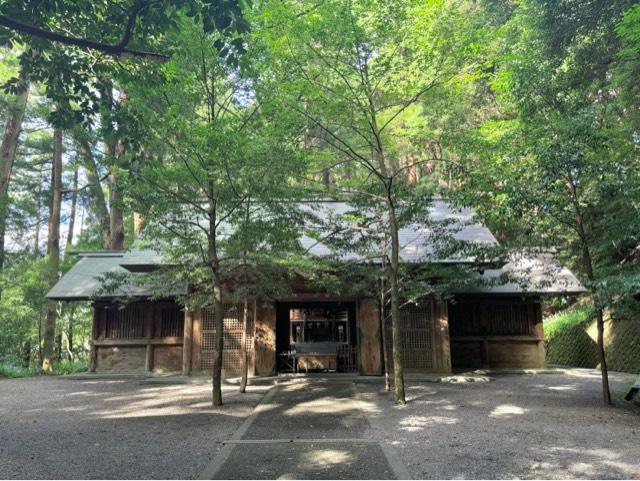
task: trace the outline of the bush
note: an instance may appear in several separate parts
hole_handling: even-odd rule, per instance
[[[88,371],[88,364],[86,359],[77,359],[73,361],[66,360],[58,361],[54,363],[54,372],[57,374],[64,374],[62,375],[84,372]]]
[[[13,365],[9,364],[0,364],[0,377],[11,378],[18,378],[34,376],[39,374],[39,370],[32,368],[26,368]]]
[[[566,366],[589,368],[595,368],[598,363],[597,346],[588,334],[587,329],[593,317],[593,312],[591,308],[586,306],[577,306],[560,313],[546,320],[544,324],[544,333],[547,340],[547,363]]]
[[[561,332],[576,326],[586,328],[594,315],[592,308],[585,306],[577,306],[561,312],[545,320],[543,325],[544,329],[544,334],[546,338],[552,338]]]

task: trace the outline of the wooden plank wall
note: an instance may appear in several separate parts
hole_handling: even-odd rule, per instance
[[[274,303],[266,303],[257,306],[255,318],[255,375],[260,376],[268,376],[276,374],[276,311]]]
[[[536,298],[470,296],[457,298],[449,307],[450,338],[453,364],[454,368],[506,367],[515,368],[539,368],[545,366],[545,356],[542,325],[542,313],[540,300]]]
[[[171,301],[135,301],[124,307],[106,302],[94,302],[94,319],[92,329],[92,338],[90,358],[90,370],[106,372],[113,371],[144,372],[180,372],[182,367],[183,349],[182,351],[184,314],[179,305]]]
[[[377,302],[369,298],[359,300],[357,308],[357,318],[358,340],[360,352],[359,359],[359,373],[362,375],[382,375],[382,362],[380,319],[378,306]]]

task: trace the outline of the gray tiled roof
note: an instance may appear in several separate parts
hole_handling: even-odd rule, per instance
[[[125,253],[105,252],[97,252],[93,253],[79,253],[80,260],[65,274],[47,294],[47,298],[58,300],[87,300],[93,297],[100,298],[125,297],[149,297],[152,293],[151,288],[142,284],[124,283],[114,292],[108,293],[100,293],[102,276],[108,273],[121,274],[129,274],[129,272],[120,265]],[[186,285],[173,286],[176,294],[186,294]]]
[[[442,200],[434,200],[428,211],[429,224],[416,223],[403,227],[400,231],[400,256],[403,261],[412,263],[427,262],[473,262],[473,257],[467,254],[444,257],[439,255],[436,246],[442,237],[449,237],[464,244],[493,247],[499,245],[490,231],[476,220],[474,212],[469,209],[454,209]],[[162,254],[152,250],[132,250],[127,252],[100,252],[79,254],[80,259],[47,294],[47,298],[63,300],[85,300],[94,296],[106,298],[124,296],[144,297],[151,295],[150,288],[135,284],[122,285],[117,292],[106,295],[100,295],[100,277],[107,273],[126,273],[152,270],[153,266],[163,265]],[[502,269],[488,269],[483,272],[478,283],[459,292],[499,294],[579,293],[585,290],[569,270],[560,266],[551,254],[532,256],[514,255]],[[314,212],[321,221],[337,218],[355,209],[345,202],[319,202],[305,205]],[[329,256],[332,252],[328,245],[303,234],[299,239],[302,247],[315,256]],[[342,260],[357,261],[362,259],[361,254],[346,252],[339,256]],[[186,285],[174,286],[176,295],[186,293]],[[349,230],[349,223],[345,222],[345,228]],[[321,235],[325,226],[318,229]]]
[[[458,209],[452,207],[440,199],[434,199],[429,207],[428,217],[429,223],[414,223],[401,227],[399,231],[400,255],[401,260],[408,263],[431,262],[468,262],[474,259],[466,254],[444,257],[438,253],[438,245],[448,243],[446,237],[458,242],[487,247],[498,246],[498,242],[490,231],[477,220],[476,215],[471,209],[465,208]],[[320,202],[315,204],[309,204],[315,215],[325,222],[330,219],[339,224],[339,217],[357,209],[344,202]],[[306,235],[302,235],[300,239],[303,248],[307,249],[311,255],[321,257],[330,255],[332,251],[327,244],[313,239]],[[347,252],[339,257],[343,260],[357,261],[361,256],[353,252]],[[345,230],[349,229],[348,222],[343,222]]]
[[[513,252],[505,265],[499,269],[486,269],[478,277],[478,283],[470,282],[466,288],[458,290],[459,293],[500,294],[571,294],[580,294],[586,292],[584,287],[570,270],[560,265],[551,252],[534,253]]]

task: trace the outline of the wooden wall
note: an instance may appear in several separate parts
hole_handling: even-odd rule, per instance
[[[400,309],[401,343],[403,366],[406,372],[427,372],[450,373],[452,368],[449,341],[449,329],[447,307],[447,302],[431,296],[420,300],[417,304],[409,304]],[[392,335],[391,322],[389,318],[386,323],[387,355],[392,368]]]
[[[452,363],[454,368],[539,368],[545,366],[545,356],[543,338],[541,304],[539,299],[533,298],[474,296],[459,297],[449,305],[449,319]]]
[[[91,372],[180,372],[182,368],[182,354],[184,314],[179,305],[170,301],[136,301],[123,308],[117,305],[105,302],[94,303],[93,339],[91,344],[90,367]]]
[[[380,321],[378,306],[377,302],[369,298],[359,300],[357,308],[357,323],[359,350],[359,373],[362,375],[381,375],[383,367]]]
[[[255,376],[268,376],[276,374],[276,311],[274,303],[266,303],[256,307],[255,340]]]
[[[185,364],[190,366],[191,371],[210,373],[213,365],[215,326],[213,310],[199,309],[192,313],[190,321],[187,315],[186,328],[191,324],[191,336],[185,335],[185,346],[190,336],[191,352],[191,361],[185,360]],[[223,350],[223,376],[235,376],[240,374],[242,354],[243,306],[239,304],[225,303]],[[247,323],[246,344],[249,366],[249,375],[253,374],[255,361],[254,348],[255,327],[254,318],[257,310],[252,301],[249,306]],[[187,374],[187,369],[183,369],[183,373]]]

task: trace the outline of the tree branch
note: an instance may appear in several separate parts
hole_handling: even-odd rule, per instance
[[[96,50],[112,56],[127,56],[145,58],[157,61],[167,61],[170,56],[160,53],[130,49],[126,47],[130,38],[137,15],[144,5],[137,9],[133,9],[128,22],[127,28],[120,42],[116,45],[108,44],[88,39],[65,35],[30,25],[8,17],[5,15],[0,15],[0,25],[9,29],[35,37],[41,38],[53,42]]]

